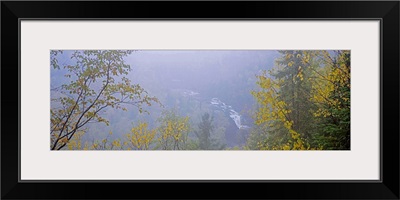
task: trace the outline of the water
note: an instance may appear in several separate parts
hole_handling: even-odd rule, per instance
[[[242,121],[242,116],[232,108],[232,106],[226,104],[219,99],[217,98],[212,98],[210,102],[211,105],[220,109],[225,112],[229,112],[229,115],[236,125],[238,129],[246,129],[251,128],[248,126],[243,124]]]
[[[227,104],[216,97],[212,98],[208,95],[202,94],[199,92],[186,89],[175,89],[175,91],[178,91],[182,96],[190,98],[190,99],[208,104],[210,108],[216,111],[221,111],[227,117],[229,117],[229,124],[225,128],[225,142],[226,147],[230,147],[240,146],[244,145],[249,132],[250,126],[246,125],[246,121],[243,116],[238,113],[232,106]]]

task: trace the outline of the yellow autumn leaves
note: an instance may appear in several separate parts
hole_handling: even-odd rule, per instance
[[[70,149],[76,148],[80,149],[85,147],[73,140],[77,132],[84,131],[89,123],[103,123],[109,125],[108,119],[104,118],[101,113],[106,110],[112,108],[127,111],[126,105],[132,105],[139,109],[139,113],[147,112],[144,106],[151,106],[153,102],[161,105],[156,97],[149,96],[147,92],[138,84],[132,84],[126,76],[130,70],[130,66],[123,59],[133,52],[129,50],[77,50],[71,52],[71,62],[77,64],[71,65],[59,65],[57,54],[63,54],[63,51],[51,51],[51,66],[56,70],[64,69],[61,73],[70,80],[51,90],[51,125],[50,134],[51,150],[60,150],[67,146]],[[91,146],[86,147],[94,149],[121,148],[122,145],[116,141],[107,141],[93,141]]]
[[[326,117],[332,116],[332,112],[331,109],[326,109],[330,107],[343,108],[345,104],[349,103],[350,99],[347,95],[342,94],[339,88],[347,88],[347,90],[350,90],[350,65],[345,65],[346,59],[346,55],[349,54],[349,51],[344,51],[344,53],[339,55],[336,61],[331,59],[329,54],[326,52],[321,53],[324,59],[325,69],[320,71],[314,81],[311,92],[313,101],[319,104],[325,104],[329,107],[320,107],[313,115],[317,117],[321,116]],[[333,95],[335,95],[339,98],[329,98]]]
[[[159,144],[163,150],[175,150],[184,149],[185,146],[187,141],[187,137],[190,130],[189,119],[189,117],[180,117],[175,116],[168,118],[164,119],[163,123],[159,129],[160,136],[158,139]]]
[[[187,141],[187,137],[190,130],[189,117],[169,116],[164,119],[159,128],[150,129],[148,123],[144,122],[140,122],[135,126],[133,126],[129,132],[125,136],[123,142],[119,139],[109,140],[113,133],[110,131],[106,138],[102,139],[101,141],[97,140],[93,141],[90,145],[87,141],[83,146],[82,144],[82,136],[86,133],[82,130],[74,136],[71,140],[64,140],[69,150],[148,150],[152,149],[175,150],[184,149]]]
[[[157,131],[155,129],[149,130],[148,128],[148,124],[146,123],[139,123],[138,125],[132,128],[130,132],[126,136],[127,141],[125,141],[125,145],[129,146],[129,148],[140,150],[148,150],[150,146],[151,142],[152,143]]]
[[[350,76],[349,51],[281,51],[282,57],[277,60],[277,65],[274,69],[257,76],[259,89],[251,92],[259,105],[255,114],[255,124],[264,127],[258,134],[266,134],[262,132],[268,132],[265,140],[254,142],[256,149],[271,150],[298,150],[321,149],[325,147],[321,144],[326,144],[327,136],[335,131],[340,132],[340,128],[332,129],[330,123],[336,123],[336,117],[349,115],[348,109],[350,98],[349,94],[350,88]],[[336,114],[335,120],[322,120]],[[336,134],[338,138],[350,133],[344,132]],[[336,148],[347,148],[345,143]],[[338,127],[342,125],[335,124],[333,126]],[[314,123],[326,123],[321,125]]]
[[[279,145],[275,145],[271,147],[267,146],[258,146],[262,150],[305,150],[310,148],[306,147],[299,133],[292,129],[293,121],[290,121],[287,115],[293,111],[287,109],[286,103],[282,100],[280,100],[280,94],[276,91],[280,91],[280,85],[275,81],[270,78],[266,77],[266,72],[263,73],[265,74],[258,76],[258,80],[257,84],[263,89],[257,92],[255,91],[252,92],[253,96],[255,96],[257,101],[261,106],[256,114],[256,124],[258,125],[272,127],[276,125],[276,121],[282,123],[289,133],[290,137],[287,144]],[[259,145],[262,143],[258,143]]]

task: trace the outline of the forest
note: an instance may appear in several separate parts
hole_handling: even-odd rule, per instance
[[[50,50],[50,150],[350,150],[350,50],[344,50],[105,50]]]

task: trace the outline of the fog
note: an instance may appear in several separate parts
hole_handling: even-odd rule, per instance
[[[256,89],[256,75],[260,74],[260,70],[269,69],[274,65],[273,61],[279,54],[275,51],[223,51],[219,50],[207,51],[166,51],[137,51],[127,58],[127,63],[131,64],[133,70],[130,76],[131,80],[137,83],[160,99],[166,108],[177,108],[181,115],[187,115],[192,116],[193,123],[198,121],[202,113],[211,110],[213,115],[220,115],[220,118],[229,122],[226,126],[225,137],[227,145],[230,147],[243,144],[246,136],[246,128],[250,127],[252,123],[251,111],[254,105],[254,98],[249,91]],[[201,105],[201,109],[195,110],[197,104]],[[218,124],[217,120],[214,124]]]
[[[255,107],[255,100],[250,91],[257,89],[256,80],[256,75],[260,75],[261,71],[271,69],[279,53],[276,51],[260,50],[139,50],[126,57],[125,62],[131,66],[131,70],[127,76],[134,84],[138,84],[147,91],[149,95],[157,97],[162,105],[144,106],[149,113],[140,113],[133,107],[129,107],[127,111],[107,109],[100,114],[110,121],[109,127],[101,123],[89,124],[83,137],[83,141],[89,141],[100,140],[107,136],[114,138],[122,138],[135,125],[139,122],[147,122],[150,128],[156,128],[158,119],[163,110],[175,109],[181,116],[189,116],[192,129],[196,130],[203,114],[208,112],[213,118],[213,130],[210,136],[227,147],[240,146],[244,144],[253,123],[252,117]],[[51,69],[51,88],[55,88],[61,84],[70,82],[70,78],[64,77],[65,69],[57,70]],[[59,64],[68,65],[73,65],[74,61],[70,59],[72,51],[65,51],[59,58]],[[195,139],[195,135],[190,131],[189,137]],[[110,131],[114,132],[111,136],[107,135]],[[52,97],[56,96],[56,93],[52,93]],[[53,102],[52,107],[57,106]]]
[[[63,51],[51,50],[50,55],[51,78],[50,91],[51,104],[50,113],[50,150],[326,150],[350,150],[350,132],[351,52],[347,50],[284,50],[280,51],[266,50],[69,50]]]

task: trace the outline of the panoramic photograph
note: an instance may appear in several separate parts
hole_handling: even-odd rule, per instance
[[[188,150],[192,151],[227,150],[350,150],[350,50],[345,50],[50,50],[50,150],[147,150],[151,151],[170,150]]]

